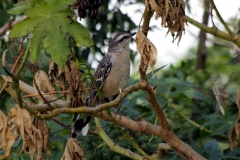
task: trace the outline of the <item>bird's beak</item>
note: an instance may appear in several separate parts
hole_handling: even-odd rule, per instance
[[[131,37],[135,35],[137,33],[135,32],[131,33],[130,34]]]

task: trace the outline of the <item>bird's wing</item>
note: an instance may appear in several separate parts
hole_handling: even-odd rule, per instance
[[[113,65],[111,61],[111,55],[107,54],[106,54],[100,62],[98,66],[94,75],[94,77],[99,88],[101,90],[111,70]],[[92,106],[97,99],[97,92],[95,87],[94,86],[94,82],[91,82],[90,87],[90,88],[87,99],[86,100],[88,106]],[[95,107],[94,105],[93,107]]]

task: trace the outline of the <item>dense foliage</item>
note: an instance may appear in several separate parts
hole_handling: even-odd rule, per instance
[[[238,107],[235,100],[239,99],[237,94],[239,85],[238,78],[238,60],[235,58],[238,53],[237,51],[228,47],[212,44],[207,50],[206,68],[203,70],[196,70],[197,57],[196,54],[198,47],[194,46],[189,50],[186,58],[173,65],[166,65],[154,70],[154,75],[150,71],[147,75],[149,83],[154,86],[157,85],[156,93],[156,97],[162,108],[175,134],[186,143],[190,145],[195,151],[207,159],[211,160],[224,159],[240,159],[238,144],[231,150],[231,144],[228,136],[234,127],[238,114]],[[78,28],[76,20],[70,25],[71,20],[62,18],[61,15],[72,14],[68,9],[68,5],[74,3],[74,1],[58,1],[54,7],[51,3],[44,8],[38,8],[42,12],[55,11],[52,19],[44,19],[39,13],[33,14],[28,1],[23,1],[15,6],[15,9],[7,10],[13,7],[13,3],[8,0],[1,2],[0,9],[0,28],[4,26],[10,18],[10,14],[18,14],[23,13],[31,18],[18,23],[16,27],[24,28],[21,30],[13,28],[8,38],[8,33],[1,35],[1,49],[0,56],[8,49],[6,60],[8,62],[7,67],[10,70],[17,57],[17,48],[21,41],[17,38],[10,40],[11,37],[21,37],[27,35],[34,28],[31,36],[26,36],[26,40],[22,42],[25,50],[31,50],[31,57],[34,62],[28,60],[21,76],[21,80],[29,84],[33,84],[33,76],[39,69],[43,69],[47,74],[51,59],[55,60],[59,66],[64,66],[68,53],[72,52],[75,58],[80,62],[88,63],[91,68],[92,61],[97,61],[93,58],[96,54],[104,55],[104,46],[108,46],[109,33],[114,33],[136,29],[136,26],[128,15],[123,14],[117,6],[127,2],[118,1],[113,10],[109,11],[110,0],[103,0],[97,16],[96,20],[88,19],[84,19],[85,27]],[[147,93],[141,90],[130,94],[121,102],[120,114],[131,118],[137,121],[143,119],[155,125],[159,125],[155,114],[146,98]],[[105,142],[97,135],[92,132],[85,137],[80,136],[78,139],[85,154],[85,159],[120,159],[129,159],[129,158],[111,151]],[[60,125],[58,125],[51,119],[47,119],[46,122],[50,129],[49,149],[50,153],[50,159],[59,159],[62,157],[67,140],[69,137],[69,130]],[[130,135],[147,154],[151,155],[158,151],[158,144],[164,141],[157,137],[152,135],[141,134],[124,128],[124,130]],[[115,144],[131,151],[138,153],[129,141],[113,124],[100,120],[105,131]],[[7,115],[9,111],[16,103],[5,90],[0,96],[0,108]],[[29,159],[29,154],[20,153],[23,144],[21,135],[14,144],[10,154],[13,159]],[[62,114],[55,117],[58,121],[63,123],[68,126],[72,125],[75,115],[70,114]],[[163,152],[163,159],[173,160],[181,158],[174,150]],[[127,86],[135,84],[139,79],[138,71],[134,71],[128,82]],[[218,89],[220,93],[219,97],[221,98],[223,110],[219,109],[218,103],[214,94],[213,89]],[[137,53],[136,51],[131,51],[131,59],[134,65],[138,65],[139,62],[135,60]],[[64,41],[57,41],[53,42],[55,36],[62,36]],[[90,46],[93,40],[93,45],[89,48],[80,48],[75,45],[84,46]],[[91,126],[91,131],[95,130],[96,126],[93,122]],[[29,22],[33,25],[40,24],[36,28],[29,26]],[[6,75],[4,70],[0,67],[0,73]],[[93,35],[91,41],[88,31]],[[0,156],[5,152],[0,149]],[[49,36],[43,37],[47,32],[49,32]],[[62,25],[61,31],[56,31]],[[111,108],[111,111],[115,112],[115,108]],[[38,45],[43,44],[43,49]],[[48,155],[44,154],[44,160]],[[19,18],[15,15],[14,19]],[[54,20],[53,27],[51,25]],[[128,24],[126,28],[125,22]],[[88,85],[88,80],[85,85]],[[56,54],[56,47],[58,50]]]

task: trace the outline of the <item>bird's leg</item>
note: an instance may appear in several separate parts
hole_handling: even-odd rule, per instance
[[[115,111],[115,115],[113,119],[115,119],[118,113],[120,117],[121,120],[121,114],[119,114],[120,108],[121,110],[122,102],[122,98],[120,100],[119,106],[120,105],[118,109],[116,110]],[[122,89],[120,87],[119,89],[119,94],[121,95],[122,93]],[[119,96],[121,97],[123,96]],[[116,107],[116,106],[115,105],[115,107]]]

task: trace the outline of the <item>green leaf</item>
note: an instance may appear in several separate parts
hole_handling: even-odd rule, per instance
[[[219,135],[225,132],[228,132],[229,131],[234,127],[235,121],[236,118],[233,116],[231,117],[223,117],[217,121],[219,122],[217,123],[213,125],[212,125],[211,129],[212,133],[211,135]]]
[[[240,152],[240,148],[235,148],[232,152],[230,148],[227,149],[223,151],[224,156],[221,158],[224,159],[239,160],[240,160],[239,154]]]
[[[210,141],[203,145],[205,146],[203,146],[205,153],[206,151],[207,157],[205,157],[209,160],[219,160],[221,159],[221,155],[219,150],[218,145],[216,141],[217,140],[213,140],[211,141]]]
[[[29,4],[29,3],[25,1],[22,1],[18,2],[16,5],[15,3],[15,7],[7,11],[9,14],[18,15],[23,13],[32,6],[27,5]]]
[[[11,158],[15,160],[19,160],[20,158],[18,154],[14,152],[10,152]]]
[[[154,70],[152,75],[152,72],[147,73],[147,75],[146,75],[148,80],[149,79],[152,77],[153,73],[154,74],[161,70],[166,66],[167,66],[167,64],[163,66],[161,66],[161,67]]]
[[[40,53],[42,45],[41,45],[43,40],[46,35],[46,28],[44,27],[44,23],[40,23],[35,29],[33,33],[31,40],[30,38],[29,46],[28,46],[31,53],[31,60],[33,61],[37,61],[39,53]]]
[[[191,98],[200,99],[198,100],[208,101],[206,97],[201,93],[198,91],[194,89],[189,89],[184,91],[183,90],[183,95],[184,93],[187,97]]]
[[[76,22],[75,22],[71,25],[70,26],[70,27],[68,31],[71,36],[74,37],[74,38],[78,45],[87,47],[91,46],[93,43],[91,37],[89,35],[87,28]]]
[[[74,3],[76,0],[71,0],[67,1],[63,0],[50,0],[46,1],[40,0],[32,0],[32,2],[26,2],[20,3],[10,10],[8,12],[12,14],[23,14],[28,17],[21,22],[14,26],[9,35],[10,38],[14,38],[19,37],[26,36],[31,32],[30,41],[28,48],[30,52],[32,61],[36,61],[41,50],[43,46],[46,50],[50,54],[52,58],[60,67],[64,66],[68,56],[71,51],[69,47],[69,42],[67,36],[70,35],[73,37],[79,46],[91,46],[93,43],[89,33],[87,29],[77,22],[72,22],[68,17],[73,17],[73,13],[68,7],[69,5]]]
[[[213,119],[208,120],[200,126],[206,127],[204,126],[209,126],[213,124],[217,124],[215,123],[219,122],[217,118],[213,118]]]
[[[43,45],[47,52],[51,54],[52,59],[61,67],[63,68],[67,59],[67,57],[70,52],[69,48],[68,47],[68,41],[65,35],[61,33],[60,28],[58,28],[58,26],[53,19],[49,19],[49,22],[47,22],[47,27],[48,35],[45,39],[43,43]]]
[[[43,19],[26,19],[22,21],[15,25],[12,29],[9,35],[9,38],[12,38],[21,37],[26,35],[35,29],[33,28],[36,27],[39,23],[43,22]]]
[[[203,152],[200,146],[191,138],[190,139],[191,147],[198,153],[201,155],[203,155]]]

